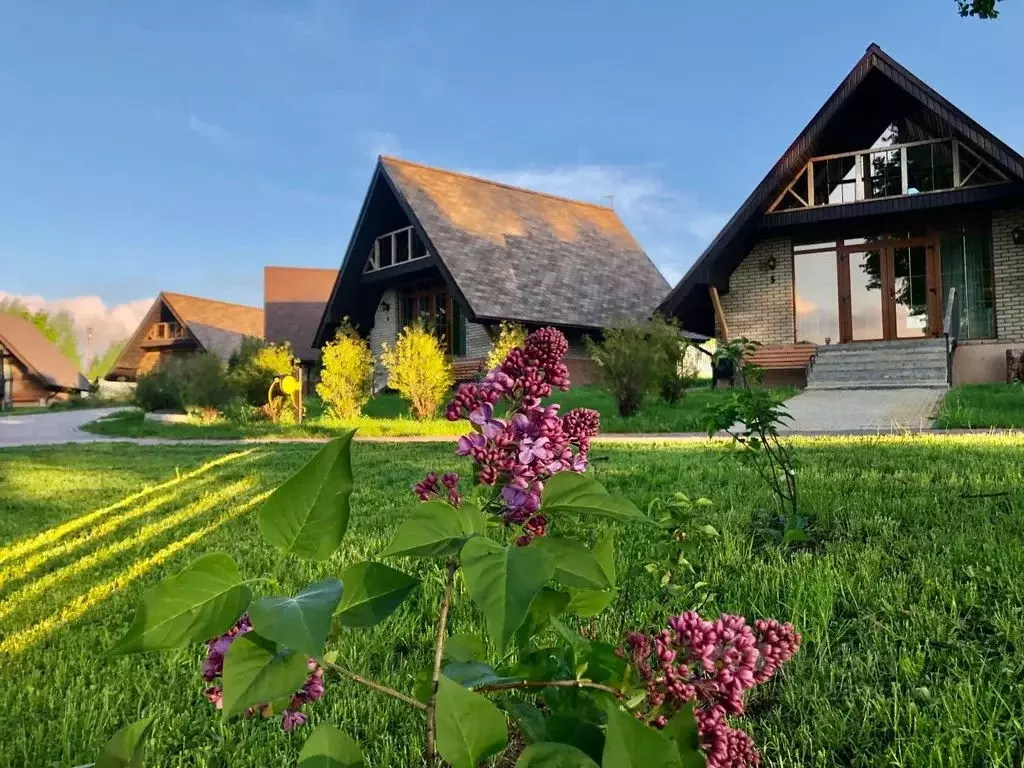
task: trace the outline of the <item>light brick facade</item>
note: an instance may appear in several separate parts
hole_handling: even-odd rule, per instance
[[[997,334],[1000,341],[1024,342],[1024,245],[1013,245],[1012,236],[1014,229],[1024,228],[1024,209],[992,212],[992,245]]]
[[[787,238],[773,238],[758,242],[729,278],[729,292],[721,295],[721,301],[730,336],[734,338],[744,337],[766,344],[790,344],[794,342],[793,265],[791,240]],[[716,334],[721,338],[724,332],[716,323]],[[772,257],[776,263],[774,269],[768,268]]]
[[[394,344],[397,338],[398,328],[399,298],[396,290],[390,289],[384,292],[375,312],[373,326],[369,334],[370,348],[376,362],[374,381],[374,389],[380,389],[386,385],[387,374],[380,362],[380,356],[384,342],[390,345]],[[385,304],[389,309],[384,309]]]
[[[486,357],[490,352],[492,345],[492,341],[485,325],[470,322],[466,321],[465,358],[475,358]]]

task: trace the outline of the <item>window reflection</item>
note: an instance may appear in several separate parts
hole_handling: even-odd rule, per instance
[[[836,250],[827,251],[794,253],[794,268],[796,332],[796,341],[820,344],[839,342],[838,292]]]

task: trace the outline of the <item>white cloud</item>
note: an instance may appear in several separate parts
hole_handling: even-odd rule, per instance
[[[92,329],[92,343],[91,350],[94,357],[100,354],[113,342],[128,338],[135,330],[154,301],[154,297],[138,299],[108,307],[99,296],[80,296],[58,299],[47,299],[38,295],[17,295],[0,291],[0,300],[7,298],[17,299],[33,311],[43,310],[52,311],[66,310],[72,315],[79,349],[84,361],[86,351],[88,330]]]
[[[220,125],[203,119],[191,112],[187,118],[187,127],[190,132],[207,142],[223,148],[230,148],[236,146],[239,142],[239,137]]]
[[[475,172],[470,173],[507,183],[574,199],[612,205],[627,226],[670,283],[675,284],[707,244],[718,232],[727,220],[726,216],[705,206],[692,194],[675,188],[666,183],[652,167],[591,164],[579,164],[533,169]]]

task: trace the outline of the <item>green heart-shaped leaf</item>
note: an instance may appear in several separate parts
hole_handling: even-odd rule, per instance
[[[251,631],[236,638],[232,643],[224,659],[222,680],[223,688],[223,712],[226,719],[243,712],[248,708],[290,697],[302,687],[309,675],[306,656],[291,649],[283,647]]]
[[[385,551],[384,556],[406,555],[428,557],[443,557],[458,553],[467,539],[475,535],[483,535],[486,531],[486,519],[478,506],[469,502],[464,502],[458,508],[440,499],[418,504],[400,526],[395,538]]]
[[[472,691],[442,675],[439,679],[436,701],[436,739],[438,752],[454,768],[476,768],[482,760],[505,748],[508,738],[505,715],[487,698]]]
[[[631,501],[623,497],[610,495],[598,481],[579,473],[564,471],[554,474],[546,483],[542,493],[541,508],[546,514],[573,514],[605,517],[620,521],[650,521]]]
[[[568,613],[584,618],[593,617],[601,613],[616,597],[615,590],[580,590],[571,592],[571,599],[566,609]]]
[[[535,540],[531,546],[536,546],[549,554],[555,565],[554,578],[563,585],[579,589],[602,589],[612,586],[605,568],[594,553],[578,542],[568,539],[551,536],[545,536]]]
[[[344,585],[344,594],[337,613],[338,621],[345,627],[370,627],[387,618],[419,583],[417,579],[383,564],[365,562],[352,565],[342,573],[340,578]]]
[[[208,640],[228,630],[244,612],[251,599],[251,590],[243,582],[237,566],[229,556],[221,553],[213,553],[198,558],[178,574],[168,578],[147,590],[130,628],[113,649],[110,654],[124,654],[179,647],[191,641]]]
[[[154,717],[150,716],[124,727],[116,732],[105,744],[95,764],[95,768],[142,768],[145,756],[145,740],[154,722]]]
[[[700,748],[697,722],[693,709],[693,703],[691,702],[677,711],[669,720],[661,733],[667,737],[674,743],[677,749],[683,768],[706,768],[706,758]]]
[[[349,499],[354,486],[350,456],[350,444],[355,431],[349,431],[324,445],[311,460],[277,488],[265,501],[259,512],[259,527],[266,540],[286,552],[305,559],[327,560],[338,548],[347,528],[349,517]]]
[[[602,765],[618,768],[683,768],[679,755],[674,743],[658,731],[648,726],[622,710],[614,703],[609,703],[607,707],[608,723],[602,760]]]
[[[444,657],[450,661],[464,663],[474,661],[479,661],[485,658],[485,650],[482,638],[476,635],[463,634],[451,635],[446,639],[443,651]]]
[[[523,752],[516,763],[516,768],[599,768],[597,764],[586,754],[574,747],[566,744],[548,742],[529,745]]]
[[[533,545],[524,547],[504,546],[490,539],[478,537],[469,540],[462,549],[461,560],[465,579],[470,598],[484,614],[488,632],[500,652],[504,653],[509,639],[526,619],[531,603],[554,573],[554,563],[547,553]]]
[[[342,582],[337,579],[330,579],[307,586],[294,597],[270,597],[261,599],[252,604],[249,613],[254,629],[263,637],[309,656],[319,657],[323,652],[324,644],[331,628],[332,615],[342,596],[343,589]]]
[[[306,741],[299,756],[298,768],[364,768],[366,763],[358,745],[348,734],[329,724],[324,724],[317,727]]]

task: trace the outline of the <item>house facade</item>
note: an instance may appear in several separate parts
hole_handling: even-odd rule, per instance
[[[81,393],[90,391],[90,382],[30,320],[11,314],[0,312],[0,408],[41,405],[57,400],[67,399]]]
[[[452,358],[457,378],[468,378],[478,374],[501,321],[516,321],[531,329],[549,324],[562,330],[570,341],[569,368],[576,384],[594,379],[594,371],[582,338],[620,321],[649,317],[668,290],[668,284],[610,207],[562,198],[385,156],[378,163],[348,248],[312,343],[318,348],[331,339],[345,318],[369,340],[376,356],[384,343],[393,343],[404,326],[420,321],[437,334]]]
[[[940,385],[1006,380],[1006,350],[1024,347],[1024,159],[876,46],[872,46],[662,304],[661,311],[679,318],[688,330],[724,338],[744,337],[762,342],[764,366],[816,384]]]
[[[169,359],[204,352],[214,354],[226,364],[246,337],[263,338],[264,328],[263,309],[169,292],[161,292],[156,299],[105,378],[111,381],[135,381],[138,376],[153,370]]]

